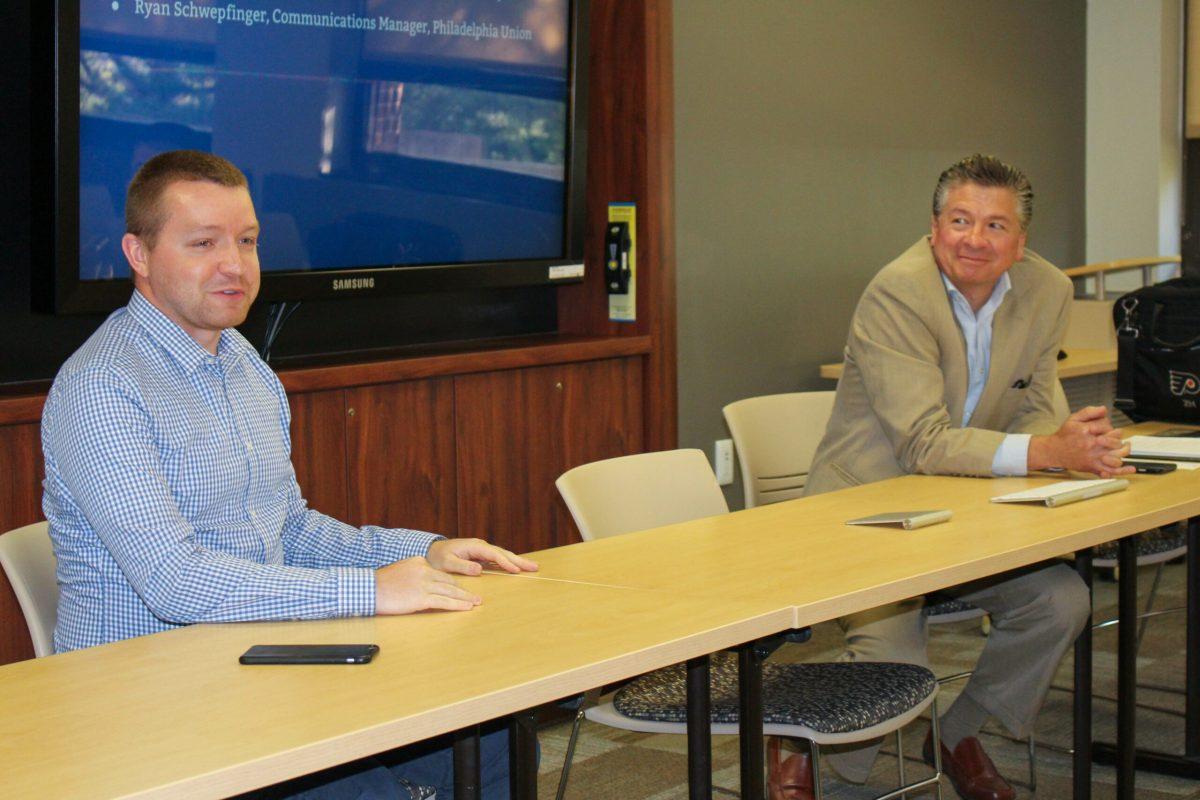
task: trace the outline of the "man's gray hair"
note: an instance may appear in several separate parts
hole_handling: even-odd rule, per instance
[[[1017,202],[1018,221],[1022,230],[1027,229],[1032,217],[1033,207],[1033,193],[1030,182],[1022,171],[991,156],[977,153],[960,160],[941,173],[933,196],[932,211],[936,218],[944,208],[950,189],[965,184],[973,184],[984,187],[1008,188],[1014,192]]]

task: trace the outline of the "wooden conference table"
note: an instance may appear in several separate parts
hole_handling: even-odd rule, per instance
[[[992,480],[912,476],[723,516],[535,554],[543,568],[537,576],[488,575],[463,581],[486,598],[483,606],[469,613],[295,623],[202,625],[0,668],[0,797],[213,797],[233,794],[465,727],[632,675],[787,630],[1020,566],[1200,514],[1200,473],[1179,472],[1163,476],[1134,476],[1128,491],[1057,509],[989,504],[989,496],[1047,482],[1045,477]],[[376,641],[383,651],[366,667],[242,667],[235,660],[252,643]],[[845,519],[897,508],[951,508],[952,522],[911,532],[844,526]]]
[[[1133,798],[1135,758],[1149,767],[1193,776],[1200,768],[1200,718],[1200,609],[1195,592],[1189,592],[1188,703],[1184,758],[1135,752],[1136,634],[1136,568],[1132,534],[1200,515],[1200,471],[1179,471],[1165,475],[1134,475],[1129,490],[1060,508],[989,503],[990,497],[1063,479],[1059,476],[993,479],[909,476],[732,514],[538,553],[543,573],[699,597],[718,592],[735,601],[782,597],[795,611],[793,625],[799,627],[1079,551],[1077,565],[1090,581],[1090,547],[1120,538],[1122,558],[1118,743],[1108,758],[1118,766],[1117,796]],[[1090,730],[1091,646],[1089,629],[1076,646],[1075,798],[1090,797],[1091,734]],[[951,509],[952,521],[911,532],[889,528],[845,526],[845,520],[894,510]],[[1199,582],[1197,529],[1189,530],[1189,586]],[[758,736],[743,737],[743,757],[760,764],[760,751],[747,753],[746,744],[762,743]],[[1138,432],[1150,432],[1164,425],[1139,425]]]

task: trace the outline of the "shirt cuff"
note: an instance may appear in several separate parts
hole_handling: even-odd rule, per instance
[[[992,462],[992,474],[998,477],[1011,476],[1026,476],[1028,469],[1028,451],[1031,434],[1007,434],[997,449]]]
[[[426,539],[423,543],[419,545],[422,556],[427,555],[429,548],[435,543],[446,539],[447,537],[443,535],[432,533],[414,531],[413,533],[418,534]]]
[[[375,611],[375,570],[367,568],[334,568],[337,584],[338,616],[373,616]]]
[[[381,566],[401,560],[418,556],[425,557],[432,543],[446,538],[438,534],[400,528],[390,529],[367,526],[362,529],[373,532],[375,536],[371,562]]]

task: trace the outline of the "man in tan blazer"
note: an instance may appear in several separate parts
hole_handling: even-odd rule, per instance
[[[1109,476],[1133,471],[1120,462],[1125,451],[1102,406],[1083,409],[1062,422],[1053,413],[1058,348],[1067,324],[1073,285],[1060,271],[1024,246],[1032,209],[1032,190],[1023,173],[993,158],[975,154],[942,173],[934,194],[931,232],[879,272],[864,291],[853,317],[832,416],[810,472],[805,494],[816,494],[905,474],[1012,475],[1056,466]],[[1062,655],[1089,618],[1090,606],[1086,586],[1068,566],[1041,565],[948,590],[992,614],[992,632],[969,683],[942,719],[943,765],[960,795],[971,800],[1002,800],[1015,795],[981,747],[976,734],[990,715],[1019,737],[1027,737]],[[844,618],[849,660],[894,660],[926,664],[926,633],[920,598]],[[773,798],[804,798],[802,755],[773,763]],[[838,755],[835,765],[846,778],[865,779],[876,749],[863,748]],[[926,741],[926,759],[932,762],[932,744]]]

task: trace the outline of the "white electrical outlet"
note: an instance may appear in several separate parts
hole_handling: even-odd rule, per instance
[[[733,445],[731,439],[724,439],[715,441],[714,450],[714,457],[715,471],[718,484],[723,486],[732,484],[734,475],[733,458]]]

